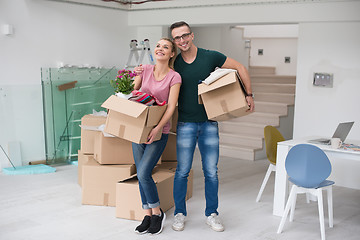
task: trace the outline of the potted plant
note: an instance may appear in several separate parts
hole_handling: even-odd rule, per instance
[[[119,70],[115,80],[110,80],[111,87],[112,86],[114,88],[116,96],[122,97],[128,99],[130,96],[131,98],[131,93],[134,89],[134,84],[133,82],[136,75],[136,73],[135,73],[130,70],[122,69],[123,70]]]

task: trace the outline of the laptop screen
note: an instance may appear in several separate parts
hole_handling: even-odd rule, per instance
[[[339,123],[339,124],[334,133],[332,137],[333,138],[340,138],[342,142],[344,142],[352,127],[354,123],[355,122],[345,122],[343,123]],[[309,142],[319,144],[330,144],[330,139],[328,138],[321,138],[317,139],[313,139],[308,141]]]
[[[337,128],[332,137],[333,138],[340,138],[342,142],[344,142],[352,127],[354,123],[355,122],[346,122],[344,123],[340,123]]]

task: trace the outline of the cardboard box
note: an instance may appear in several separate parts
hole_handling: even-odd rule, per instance
[[[135,165],[102,165],[100,164],[92,158],[90,158],[89,161],[82,166],[82,204],[96,205],[101,206],[115,206],[116,192],[116,184],[120,181],[128,178],[136,173],[136,169]]]
[[[96,135],[97,137],[97,133],[95,131],[87,130],[83,128],[81,128],[81,152],[84,154],[93,154],[94,152],[94,141]],[[91,114],[87,114],[89,115],[84,115],[81,120],[81,125],[84,126],[99,126],[106,123],[106,117],[102,116],[95,116]]]
[[[82,185],[82,166],[89,161],[89,159],[93,158],[93,155],[87,155],[83,154],[81,150],[78,150],[78,183],[81,187]]]
[[[134,164],[133,154],[132,149],[132,142],[116,137],[104,136],[103,132],[97,132],[94,143],[94,158],[98,163],[103,164]]]
[[[165,162],[175,162],[177,161],[176,144],[176,134],[169,133],[168,140],[167,144],[162,155],[162,161]]]
[[[137,220],[141,221],[144,216],[144,210],[142,209],[142,205],[138,182],[136,176],[132,176],[131,178],[118,182],[116,186],[116,217],[128,219],[133,220]],[[156,184],[159,196],[160,202],[160,206],[164,212],[174,206],[173,194],[173,190],[174,172],[165,169],[155,168],[152,176]]]
[[[178,106],[176,106],[175,110],[171,118],[171,122],[170,120],[171,125],[170,132],[175,133],[176,133],[177,129],[178,115]]]
[[[187,191],[186,196],[186,200],[190,199],[192,197],[193,191],[193,170],[191,169],[189,173],[188,180]],[[157,166],[159,168],[166,169],[174,172],[175,174],[177,163],[178,162],[162,162],[161,164]]]
[[[137,143],[145,143],[150,132],[154,126],[156,126],[161,119],[166,109],[167,105],[161,106],[147,106],[143,104],[137,102],[131,101],[112,95],[102,104],[102,107],[109,109],[105,127],[105,132],[124,139]],[[155,140],[159,140],[161,137],[161,130],[155,139]]]
[[[209,85],[202,83],[198,85],[198,91],[199,99],[204,105],[207,115],[210,120],[218,121],[222,121],[237,117],[244,116],[250,113],[250,112],[245,111],[249,109],[246,101],[244,92],[244,88],[238,75],[236,72],[231,72],[214,82]]]

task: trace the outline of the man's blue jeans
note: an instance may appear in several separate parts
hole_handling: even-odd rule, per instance
[[[193,157],[197,142],[201,154],[202,166],[205,179],[205,192],[206,204],[205,215],[209,216],[213,213],[218,214],[217,210],[218,206],[218,185],[219,185],[217,172],[218,168],[217,167],[219,156],[219,142],[218,123],[213,121],[208,121],[204,122],[178,122],[177,129],[177,167],[174,182],[174,192],[175,210],[174,214],[182,213],[187,216],[185,197],[186,197],[188,177],[190,171],[192,167]]]
[[[162,154],[165,148],[168,138],[168,134],[162,134],[161,139],[150,144],[140,144],[132,143],[133,154],[137,171],[137,175],[139,182],[139,186],[142,203],[142,208],[147,209],[154,208],[160,205],[157,189],[156,185],[152,177],[152,171],[156,165]]]

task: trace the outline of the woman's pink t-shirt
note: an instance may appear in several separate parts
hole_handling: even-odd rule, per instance
[[[164,101],[168,102],[169,95],[170,89],[174,84],[181,83],[181,78],[180,74],[171,69],[163,79],[159,81],[156,80],[153,73],[154,69],[154,65],[143,65],[144,70],[141,75],[142,82],[141,87],[141,92],[143,92],[151,95],[155,97],[160,101]],[[163,129],[163,133],[169,133],[170,127],[170,122],[168,122],[164,125]]]

